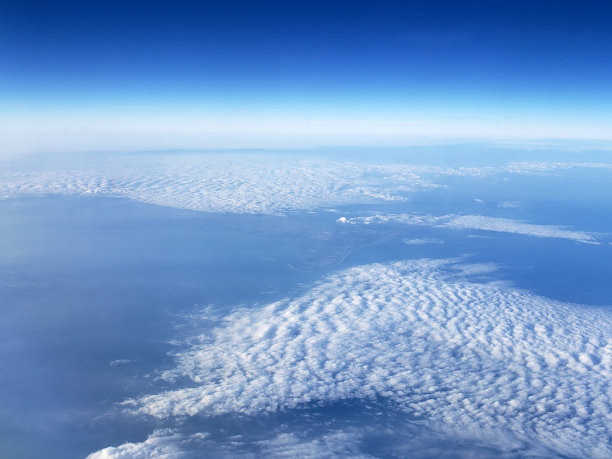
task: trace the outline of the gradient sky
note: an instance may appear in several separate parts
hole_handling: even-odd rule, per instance
[[[0,120],[5,152],[64,149],[304,146],[322,144],[400,144],[419,137],[475,137],[612,139],[612,2],[604,1],[286,1],[51,1],[3,0],[0,5]]]

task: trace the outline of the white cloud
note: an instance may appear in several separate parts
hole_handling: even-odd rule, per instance
[[[337,223],[348,224],[383,224],[388,223],[414,225],[431,226],[461,230],[472,229],[486,231],[510,233],[543,238],[555,238],[566,239],[576,242],[597,245],[601,243],[597,241],[595,234],[583,231],[570,230],[562,226],[529,224],[518,220],[477,215],[446,215],[442,216],[399,214],[387,214],[362,217],[341,217],[337,219]]]
[[[459,264],[453,267],[457,271],[463,276],[483,275],[492,273],[498,270],[500,268],[497,264],[489,262],[484,263],[477,263],[463,264]]]
[[[556,455],[550,450],[534,444],[527,445],[509,432],[497,430],[479,431],[480,437],[477,441],[470,434],[453,432],[450,437],[441,432],[434,432],[417,423],[403,422],[395,419],[392,425],[376,423],[372,425],[329,430],[316,434],[315,439],[300,432],[275,435],[272,439],[261,442],[263,457],[306,457],[310,458],[333,457],[406,457],[428,459],[433,457],[453,459],[460,458],[523,457],[550,457]],[[372,439],[376,446],[372,447]],[[486,437],[486,442],[481,441]]]
[[[176,458],[186,456],[186,450],[202,447],[207,434],[199,433],[188,435],[165,430],[158,430],[153,433],[144,442],[126,443],[116,447],[109,447],[93,453],[87,456],[87,459],[142,459],[155,457],[168,458]]]
[[[288,431],[289,426],[285,425],[266,431],[262,439],[259,435],[248,440],[244,435],[233,436],[221,441],[212,439],[204,433],[182,434],[172,431],[166,432],[156,432],[143,442],[125,444],[115,447],[109,447],[91,454],[88,459],[159,457],[197,458],[203,456],[219,458],[257,458],[261,457],[282,458],[308,458],[337,457],[366,458],[378,457],[449,458],[467,457],[471,458],[510,457],[548,457],[555,456],[554,452],[538,445],[527,444],[509,432],[497,430],[480,431],[481,438],[474,440],[473,436],[454,432],[450,438],[443,432],[434,432],[417,423],[395,419],[391,426],[375,416],[374,424],[337,427],[335,422],[315,422],[316,427],[312,429],[298,427]]]
[[[133,360],[125,359],[118,359],[116,360],[110,361],[109,364],[111,367],[128,364],[133,363],[135,362]]]
[[[540,225],[525,223],[521,221],[503,218],[472,215],[452,217],[449,221],[440,226],[456,229],[472,229],[497,232],[501,232],[518,234],[543,238],[558,238],[571,240],[577,242],[589,244],[599,244],[594,235],[588,232],[569,230],[563,227],[554,225]]]
[[[565,170],[579,168],[599,169],[612,170],[612,163],[589,163],[567,162],[518,162],[507,165],[504,169],[506,172],[518,174],[536,174],[547,173],[561,170]]]
[[[372,458],[373,456],[360,453],[360,443],[363,434],[356,429],[346,431],[339,430],[321,435],[317,438],[311,439],[304,439],[295,433],[285,433],[277,435],[275,438],[259,442],[262,449],[261,457],[308,458],[337,457],[366,458]]]
[[[123,155],[115,154],[72,155],[57,160],[35,157],[21,161],[4,161],[0,173],[0,199],[26,195],[70,194],[122,197],[153,204],[209,212],[255,213],[272,214],[294,209],[306,210],[342,204],[374,203],[388,201],[405,201],[414,192],[442,186],[434,182],[440,176],[482,177],[505,173],[546,173],[551,170],[583,167],[612,168],[610,164],[554,163],[518,163],[501,167],[445,167],[382,163],[360,163],[333,161],[294,154],[215,154],[211,153],[189,154],[172,153]]]
[[[66,194],[71,195],[96,195],[127,198],[151,204],[209,212],[224,212],[272,214],[294,209],[313,209],[337,204],[364,203],[405,200],[411,192],[437,186],[419,175],[421,169],[408,166],[390,166],[298,158],[292,155],[224,154],[137,155],[89,158],[70,168],[59,166],[22,171],[6,170],[0,173],[0,199],[28,195]]]
[[[438,239],[428,238],[417,238],[413,239],[404,239],[402,242],[408,245],[423,245],[440,244],[444,244],[444,241]]]
[[[509,209],[514,209],[521,208],[522,204],[520,202],[516,201],[503,201],[498,203],[498,207]]]
[[[409,414],[424,417],[433,428],[487,440],[486,431],[506,431],[526,443],[540,445],[561,454],[583,457],[611,457],[610,437],[612,431],[612,315],[608,310],[567,304],[502,287],[467,283],[445,274],[447,262],[423,260],[357,267],[331,276],[299,298],[273,303],[261,309],[246,309],[235,312],[209,335],[177,355],[177,367],[163,375],[170,382],[187,377],[196,384],[126,402],[136,412],[158,417],[239,413],[253,414],[288,409],[318,401],[330,403],[344,399],[384,397]]]
[[[377,215],[362,217],[354,217],[350,218],[346,217],[341,217],[337,219],[337,223],[350,224],[356,225],[361,224],[367,225],[374,224],[397,223],[401,224],[430,226],[437,224],[442,221],[448,220],[449,216],[441,216],[439,217],[428,215],[396,214],[381,214]]]

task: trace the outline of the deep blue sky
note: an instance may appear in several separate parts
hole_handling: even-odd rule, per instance
[[[267,120],[262,129],[273,132],[278,121],[280,131],[317,131],[316,122],[330,122],[341,131],[399,132],[450,135],[474,135],[481,123],[483,134],[514,135],[550,136],[574,128],[576,137],[604,137],[612,115],[612,2],[604,1],[347,1],[53,1],[3,0],[0,6],[0,113],[3,119],[20,119],[22,131],[25,125],[45,125],[62,118],[62,129],[82,122],[89,128],[107,124],[112,117],[135,131],[174,130],[183,125],[194,131],[210,121],[209,130],[225,130],[236,132],[253,120],[254,131],[262,119]]]

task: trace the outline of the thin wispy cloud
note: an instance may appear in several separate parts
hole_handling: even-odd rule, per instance
[[[553,238],[564,239],[580,243],[598,245],[597,235],[589,232],[573,230],[562,226],[533,224],[511,219],[478,215],[445,215],[441,216],[400,214],[384,214],[362,217],[341,217],[337,218],[337,223],[359,225],[386,224],[401,224],[453,229],[458,230],[474,230],[507,233],[543,238]]]
[[[452,218],[440,226],[456,229],[465,229],[498,232],[510,233],[542,238],[554,238],[565,239],[581,243],[590,244],[599,244],[594,234],[589,232],[570,230],[560,226],[552,225],[543,225],[531,224],[516,220],[503,218],[473,215],[465,215]]]

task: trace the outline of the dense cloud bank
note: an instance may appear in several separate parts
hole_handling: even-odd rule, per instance
[[[437,178],[454,176],[481,177],[499,174],[545,174],[576,167],[585,168],[612,169],[611,164],[553,163],[518,163],[500,167],[445,167],[399,164],[333,161],[317,157],[310,158],[279,154],[170,154],[112,155],[105,157],[94,156],[54,163],[42,162],[8,168],[0,172],[0,198],[33,195],[65,194],[121,197],[152,204],[208,212],[272,214],[292,210],[314,209],[322,206],[406,200],[415,191],[438,187]]]
[[[360,266],[330,276],[302,296],[254,309],[240,309],[225,319],[222,324],[177,355],[177,366],[163,377],[177,385],[176,389],[125,402],[132,411],[157,417],[212,416],[233,413],[254,414],[296,408],[312,402],[333,403],[340,400],[385,398],[406,413],[423,419],[426,424],[438,430],[485,439],[497,430],[554,453],[580,457],[611,457],[612,416],[612,315],[607,310],[557,302],[521,291],[491,285],[475,284],[460,280],[466,269],[447,261],[424,260]],[[111,457],[120,457],[125,446],[104,451]],[[185,377],[193,383],[183,386]]]
[[[409,192],[438,186],[421,177],[421,169],[407,166],[398,167],[382,165],[293,158],[280,155],[272,157],[253,155],[164,155],[151,158],[127,157],[96,163],[87,163],[79,168],[45,168],[23,172],[7,171],[0,174],[0,198],[30,195],[64,194],[121,197],[152,204],[207,212],[271,214],[298,209],[310,209],[334,204],[376,202],[404,200]]]

